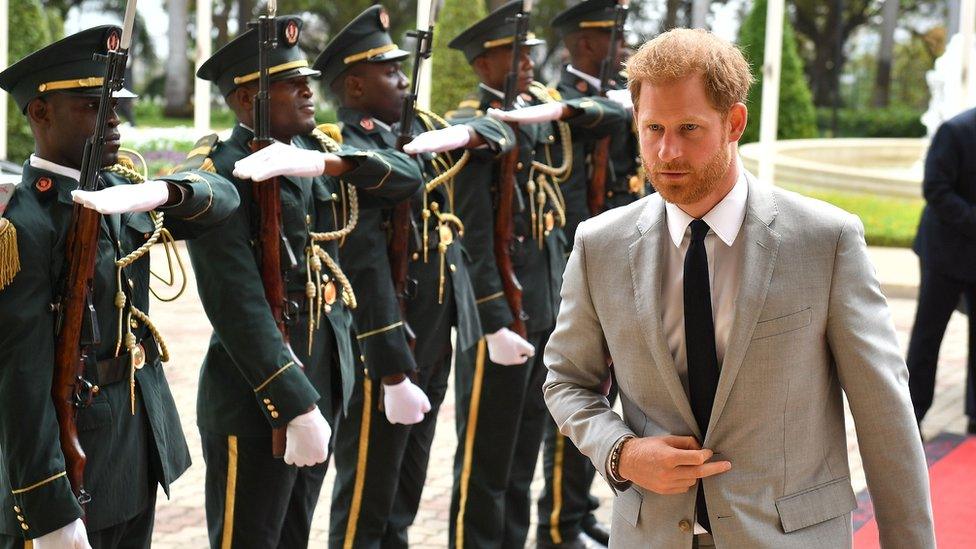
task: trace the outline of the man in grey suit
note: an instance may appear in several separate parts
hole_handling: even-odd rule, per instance
[[[857,506],[850,482],[842,393],[850,403],[883,547],[927,548],[935,545],[926,467],[908,392],[906,367],[899,353],[889,309],[866,253],[861,221],[837,208],[756,182],[738,163],[737,144],[748,119],[745,101],[751,81],[748,64],[736,47],[702,30],[677,29],[646,43],[627,63],[643,162],[658,193],[580,224],[564,279],[561,308],[555,331],[544,353],[549,372],[545,387],[545,399],[557,424],[608,480],[615,491],[611,547],[849,547],[852,542],[851,512]],[[600,388],[609,375],[612,361],[624,418],[611,409]]]

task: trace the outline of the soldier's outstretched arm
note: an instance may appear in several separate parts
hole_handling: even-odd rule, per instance
[[[283,427],[292,419],[305,412],[319,400],[319,395],[304,373],[279,332],[267,303],[251,244],[248,219],[244,208],[237,208],[225,223],[191,241],[188,246],[201,300],[216,335],[249,385],[253,388],[256,402],[273,428]],[[264,398],[274,403],[275,409],[270,411],[264,403]]]
[[[176,239],[192,238],[226,221],[239,208],[240,198],[237,190],[231,182],[218,174],[200,169],[193,169],[157,178],[174,185],[182,192],[181,200],[175,205],[160,209],[165,213],[164,225]]]
[[[64,527],[83,515],[82,510],[72,492],[59,442],[59,430],[51,395],[55,353],[55,314],[52,310],[54,282],[51,271],[56,235],[52,227],[42,220],[45,213],[38,208],[16,208],[16,195],[11,209],[7,210],[7,221],[16,227],[20,269],[7,286],[0,290],[0,394],[0,451],[3,476],[10,491],[0,495],[2,520],[9,524],[19,525],[18,531],[27,539],[32,539]],[[16,258],[2,257],[3,262]]]
[[[342,149],[338,154],[345,159],[357,162],[357,167],[340,175],[342,181],[357,188],[362,195],[367,195],[362,203],[363,207],[391,207],[415,194],[423,183],[419,165],[410,156],[395,150],[362,150],[343,144]]]

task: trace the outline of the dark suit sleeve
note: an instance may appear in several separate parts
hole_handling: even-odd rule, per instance
[[[574,136],[578,133],[582,133],[590,139],[603,137],[609,135],[627,120],[627,113],[620,105],[601,97],[584,97],[580,98],[564,100],[565,104],[573,108],[579,113],[575,116],[564,120],[570,127]]]
[[[510,151],[515,144],[514,134],[510,126],[493,118],[483,116],[463,120],[451,121],[455,124],[463,124],[473,129],[486,143],[488,151],[498,156]]]
[[[925,164],[923,191],[927,204],[942,222],[957,229],[971,239],[976,239],[976,208],[962,197],[958,190],[959,178],[970,174],[963,174],[960,169],[967,152],[957,130],[949,123],[944,123],[937,131],[933,138]]]
[[[190,242],[188,247],[201,301],[216,335],[255,394],[255,403],[263,412],[273,428],[285,426],[290,420],[306,411],[319,400],[319,395],[302,370],[277,328],[266,300],[261,278],[249,238],[249,225],[245,209],[241,207],[236,210],[225,223]],[[276,410],[270,410],[265,406],[264,398],[274,403]]]
[[[353,160],[359,163],[356,168],[340,177],[342,181],[357,188],[359,192],[360,204],[363,208],[391,207],[403,200],[412,196],[420,187],[422,178],[419,167],[415,161],[406,154],[392,150],[362,150],[344,144],[338,155],[343,158]]]
[[[455,212],[465,223],[465,233],[461,241],[470,258],[469,271],[474,289],[481,324],[485,333],[489,334],[512,324],[514,319],[504,295],[501,276],[496,265],[494,251],[494,213],[491,189],[495,172],[492,159],[472,158],[455,180]]]
[[[0,394],[3,404],[0,414],[0,452],[2,456],[2,473],[7,479],[16,509],[2,509],[7,523],[11,523],[11,513],[18,518],[20,533],[30,539],[46,534],[66,525],[82,515],[65,473],[65,464],[59,441],[59,430],[51,395],[55,353],[54,317],[49,304],[53,302],[53,286],[50,274],[54,238],[49,229],[14,210],[7,216],[17,229],[17,243],[20,253],[20,270],[9,285],[0,292]]]
[[[201,233],[221,223],[231,216],[240,204],[240,197],[233,184],[218,174],[202,170],[191,170],[160,177],[159,179],[177,185],[183,193],[183,200],[175,206],[159,209],[165,213],[165,225],[177,239],[188,238]]]

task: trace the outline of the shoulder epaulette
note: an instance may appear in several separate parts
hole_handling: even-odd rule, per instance
[[[186,159],[177,166],[173,168],[172,173],[195,170],[199,169],[207,172],[216,173],[216,169],[210,157],[211,153],[219,141],[219,136],[215,133],[203,137],[196,142],[194,146],[187,155]]]
[[[12,222],[2,217],[3,212],[16,189],[16,183],[0,183],[0,290],[7,286],[13,279],[20,269],[19,254],[17,243],[17,234],[16,229]]]
[[[336,142],[340,144],[343,142],[341,127],[337,124],[333,123],[324,123],[317,126],[317,129]]]

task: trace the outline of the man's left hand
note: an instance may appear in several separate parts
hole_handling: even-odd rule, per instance
[[[170,193],[169,182],[154,180],[139,184],[118,185],[95,191],[89,191],[77,190],[71,191],[73,201],[87,208],[95,210],[104,215],[116,214],[128,212],[144,212],[153,210],[166,204],[169,199]]]
[[[560,120],[568,115],[567,111],[572,111],[572,109],[561,102],[550,102],[512,110],[504,110],[492,108],[488,109],[487,114],[492,117],[502,121],[523,124],[539,123]]]

